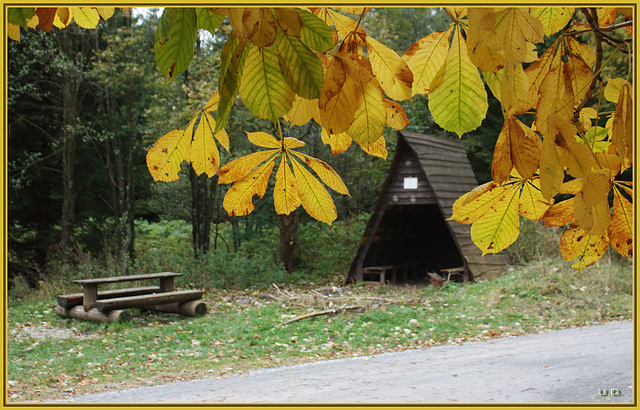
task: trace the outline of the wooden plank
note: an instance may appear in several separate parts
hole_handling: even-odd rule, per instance
[[[180,303],[201,298],[204,292],[201,290],[184,290],[182,291],[166,292],[147,295],[132,296],[117,298],[98,300],[94,304],[97,309],[102,312],[115,309],[136,308],[144,308],[156,305],[161,305],[171,303]]]
[[[144,294],[148,294],[160,292],[160,286],[148,286],[146,287],[142,287],[112,290],[98,291],[97,300],[109,298],[112,298],[128,296],[135,296]],[[59,295],[57,298],[58,304],[63,308],[68,309],[75,306],[83,304],[83,293],[74,293],[76,294]]]
[[[157,273],[134,275],[115,277],[96,278],[75,280],[72,282],[83,285],[88,284],[94,284],[115,283],[131,281],[142,280],[169,278],[175,277],[183,275],[182,273],[164,272],[160,273]]]

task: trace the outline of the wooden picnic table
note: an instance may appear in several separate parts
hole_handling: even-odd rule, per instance
[[[126,282],[160,279],[160,293],[170,292],[174,292],[174,278],[182,275],[182,273],[164,272],[161,273],[157,273],[134,275],[115,277],[98,278],[75,280],[72,282],[82,285],[83,291],[83,304],[85,311],[87,311],[94,307],[98,299],[98,285]]]
[[[203,290],[184,290],[176,291],[174,287],[174,279],[183,274],[171,272],[156,273],[98,278],[74,280],[73,282],[82,286],[82,294],[58,295],[58,305],[55,310],[61,317],[70,317],[105,322],[109,322],[128,319],[128,314],[121,309],[132,308],[139,308],[192,316],[206,314],[206,306],[203,302],[198,300],[203,296]],[[159,286],[147,286],[99,291],[99,286],[110,284],[135,281],[159,281]]]

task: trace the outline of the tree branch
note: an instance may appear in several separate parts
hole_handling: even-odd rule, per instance
[[[324,315],[337,314],[341,312],[347,310],[362,309],[366,306],[349,306],[340,308],[332,309],[316,312],[309,313],[297,316],[293,318],[279,324],[275,327],[281,327],[286,325],[306,318]]]
[[[603,55],[602,44],[602,34],[598,30],[598,19],[596,9],[581,8],[581,10],[585,16],[588,23],[594,31],[596,46],[596,61],[594,67],[594,73],[591,83],[587,92],[574,111],[573,122],[575,125],[579,120],[579,114],[582,109],[591,98],[595,89],[596,84],[600,78],[600,73],[602,66]]]

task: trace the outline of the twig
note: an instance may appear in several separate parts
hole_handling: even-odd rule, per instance
[[[290,319],[275,326],[277,327],[281,327],[294,322],[304,319],[317,316],[333,314],[336,314],[346,310],[362,309],[366,306],[349,306],[340,308],[332,309],[300,315]]]

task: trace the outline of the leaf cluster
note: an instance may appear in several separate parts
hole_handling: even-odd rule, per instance
[[[286,215],[301,205],[313,217],[330,224],[336,217],[335,206],[324,184],[342,195],[349,192],[331,166],[298,151],[305,143],[282,135],[281,118],[292,126],[314,121],[322,126],[322,141],[336,154],[346,151],[354,140],[366,152],[386,159],[384,128],[402,129],[410,122],[399,102],[420,95],[428,95],[428,106],[437,125],[459,136],[479,128],[488,113],[488,89],[500,102],[504,122],[493,152],[492,180],[457,200],[452,219],[472,225],[472,238],[484,253],[502,251],[518,237],[520,216],[555,226],[570,225],[560,241],[561,254],[581,270],[598,260],[610,244],[624,256],[632,256],[632,183],[624,180],[633,162],[633,87],[629,79],[601,77],[621,55],[632,61],[632,9],[604,7],[578,9],[567,7],[460,7],[443,9],[452,21],[446,30],[436,31],[414,42],[402,56],[368,35],[360,22],[371,9],[346,7],[260,8],[166,8],[158,24],[155,47],[157,67],[171,80],[186,69],[193,58],[193,50],[200,28],[214,34],[230,26],[220,59],[218,91],[193,118],[185,130],[171,130],[149,150],[148,165],[155,180],[176,180],[183,160],[191,163],[198,174],[212,176],[220,170],[220,183],[233,183],[223,204],[230,215],[245,215],[253,210],[253,196],[262,197],[277,161],[275,204],[276,212]],[[228,151],[230,142],[224,128],[238,96],[253,115],[278,125],[279,139],[265,133],[248,133],[250,143],[267,149],[239,158],[221,168],[216,140]],[[91,27],[109,13],[100,8],[10,9],[9,24],[34,27],[36,16],[42,30],[66,25],[72,17],[81,25]]]

